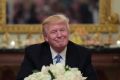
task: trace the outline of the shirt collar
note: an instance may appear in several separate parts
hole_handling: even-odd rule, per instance
[[[65,61],[65,59],[67,49],[67,47],[65,47],[65,49],[60,53],[59,54]],[[52,59],[54,59],[56,55],[58,55],[58,53],[50,46],[51,53],[52,55]]]

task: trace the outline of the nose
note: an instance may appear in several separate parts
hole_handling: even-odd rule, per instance
[[[57,31],[57,37],[61,37],[62,35],[63,34],[59,31]]]

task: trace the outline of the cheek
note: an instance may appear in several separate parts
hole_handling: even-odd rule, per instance
[[[63,35],[67,37],[68,37],[69,33],[67,32],[66,31]]]
[[[48,38],[50,40],[52,40],[56,38],[56,36],[54,35],[49,35]]]

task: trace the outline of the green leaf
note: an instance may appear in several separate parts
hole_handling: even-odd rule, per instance
[[[65,66],[65,71],[67,71],[71,69],[67,66]]]
[[[52,80],[56,78],[55,77],[51,71],[49,69],[48,72],[51,76]]]

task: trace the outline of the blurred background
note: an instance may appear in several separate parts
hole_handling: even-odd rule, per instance
[[[59,13],[65,14],[70,19],[71,29],[69,39],[74,42],[78,44],[86,47],[91,50],[92,54],[92,63],[96,71],[98,76],[98,80],[120,80],[120,10],[119,8],[120,0],[0,0],[0,80],[16,80],[16,76],[20,67],[22,61],[24,57],[24,51],[25,47],[34,44],[40,43],[44,41],[41,30],[40,25],[43,19],[50,15],[54,14]],[[4,12],[5,9],[5,14]]]
[[[12,24],[24,24],[24,23],[28,24],[32,24],[41,23],[42,20],[48,16],[52,15],[53,14],[60,13],[65,14],[68,18],[69,16],[70,22],[75,23],[98,23],[99,0],[8,0],[7,3],[7,23]]]

